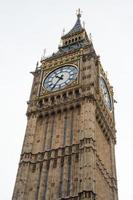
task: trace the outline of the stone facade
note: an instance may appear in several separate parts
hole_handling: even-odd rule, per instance
[[[112,99],[112,107],[113,105],[113,91],[111,87],[93,47],[91,40],[89,39],[85,30],[80,23],[80,14],[78,14],[78,18],[76,23],[72,30],[62,38],[63,43],[58,52],[47,58],[42,59],[41,66],[36,68],[35,72],[32,73],[34,77],[30,98],[28,102],[27,117],[27,126],[19,166],[12,200],[100,200],[118,200],[114,148],[116,142],[114,114],[114,107],[110,112],[105,103],[104,98],[99,85],[99,78],[101,73],[105,80]],[[43,80],[50,71],[66,64],[76,65],[79,69],[79,73],[78,77],[74,82],[63,89],[53,92],[49,92],[42,87]]]

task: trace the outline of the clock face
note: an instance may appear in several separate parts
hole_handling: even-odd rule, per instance
[[[70,65],[67,65],[60,67],[54,70],[46,76],[46,77],[43,82],[43,87],[49,91],[57,91],[57,90],[65,88],[66,86],[70,84],[77,78],[78,74],[78,68],[74,66]]]
[[[112,108],[112,102],[107,86],[105,80],[101,77],[100,76],[99,82],[101,90],[102,93],[104,97],[104,101],[106,105],[111,112]]]

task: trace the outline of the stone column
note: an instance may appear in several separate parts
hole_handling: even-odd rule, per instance
[[[41,174],[40,181],[39,189],[38,194],[38,200],[46,200],[46,193],[47,189],[48,175],[48,162],[50,162],[45,160],[43,163]]]
[[[77,183],[76,174],[78,174],[78,171],[76,171],[77,169],[77,164],[75,159],[75,155],[74,152],[71,156],[71,175],[70,179],[71,177],[70,182],[70,196],[75,196],[77,194],[76,191],[76,187],[78,186]]]
[[[40,180],[41,171],[41,167],[40,163],[34,164],[35,166],[35,170],[33,170],[33,165],[31,165],[30,172],[29,171],[30,176],[29,177],[29,181],[27,185],[27,194],[26,196],[28,200],[38,199],[38,192]]]
[[[32,152],[34,154],[39,153],[37,152],[42,152],[43,148],[44,135],[44,131],[45,125],[44,126],[45,122],[45,119],[43,117],[39,117],[37,120],[36,127],[36,132],[33,143]]]
[[[79,142],[79,136],[80,122],[80,117],[79,113],[80,109],[79,111],[80,108],[76,108],[74,111],[74,117],[72,118],[74,118],[73,122],[74,120],[73,125],[73,142],[74,144],[78,144]]]
[[[54,184],[55,184],[53,188],[53,192],[52,190],[53,194],[53,199],[58,199],[59,198],[59,194],[60,190],[59,192],[60,187],[59,189],[60,185],[60,182],[62,177],[61,176],[61,160],[60,156],[57,160],[57,165],[54,171],[53,170]]]
[[[71,119],[71,111],[68,111],[67,114],[67,122],[66,133],[66,137],[65,146],[70,146],[71,140],[71,122],[72,124]]]
[[[112,168],[112,182],[113,186],[112,190],[113,188],[113,193],[114,197],[113,200],[118,200],[118,196],[117,185],[117,179],[116,170],[115,155],[115,148],[114,150],[115,146],[113,145],[115,145],[112,139],[110,140],[111,142],[111,154]]]
[[[29,163],[21,163],[18,169],[17,178],[16,176],[16,181],[13,194],[12,200],[23,200],[25,196],[25,192],[27,181],[29,169]]]
[[[50,150],[51,149],[52,141],[53,132],[54,130],[53,131],[54,121],[54,117],[56,116],[53,115],[49,117],[49,121],[47,131],[46,139],[45,146],[45,150]]]
[[[52,174],[53,170],[53,164],[54,160],[52,160],[54,159],[50,160],[49,170],[48,175],[48,180],[47,187],[46,196],[45,200],[52,200],[53,198],[53,194],[51,189],[52,185],[52,178],[53,172]]]
[[[62,197],[66,197],[67,196],[67,192],[68,178],[68,156],[65,156],[64,159],[64,163],[63,176],[62,190]]]
[[[22,154],[26,152],[27,154],[27,152],[31,152],[32,150],[33,145],[34,137],[36,130],[36,126],[37,118],[34,114],[34,116],[31,115],[28,120],[27,125],[25,136],[22,150]]]
[[[83,191],[93,191],[91,192],[95,193],[95,148],[94,144],[95,138],[95,105],[87,99],[83,102],[83,104],[81,110],[81,122],[80,149],[80,163],[79,168],[80,178],[79,182],[80,188],[80,192]]]

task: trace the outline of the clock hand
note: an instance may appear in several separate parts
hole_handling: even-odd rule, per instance
[[[61,77],[57,76],[56,77],[56,78],[60,78],[58,79],[63,80],[63,75],[62,73]]]
[[[52,88],[52,91],[54,89],[57,84],[60,80],[59,78]]]
[[[63,80],[63,75],[62,73],[61,77],[58,77],[56,76],[58,79],[52,88],[52,91],[54,89],[57,84],[60,80]]]

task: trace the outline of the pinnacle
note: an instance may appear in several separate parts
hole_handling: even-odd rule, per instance
[[[81,24],[80,17],[81,19],[81,12],[79,8],[77,12],[76,11],[77,16],[77,20],[75,24],[71,30],[66,34],[63,36],[63,38],[66,37],[70,36],[74,34],[83,30],[83,28]]]

